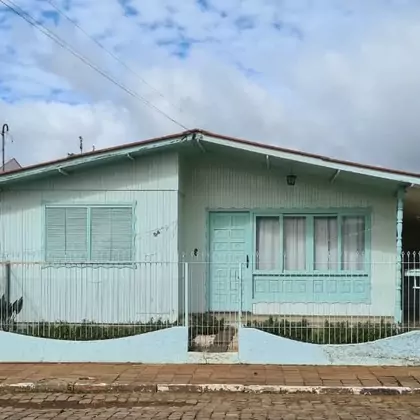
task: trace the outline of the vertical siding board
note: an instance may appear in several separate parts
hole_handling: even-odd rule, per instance
[[[177,289],[178,285],[177,257],[178,177],[178,155],[169,153],[127,161],[86,172],[75,173],[66,177],[59,176],[27,184],[2,193],[0,205],[1,257],[24,263],[13,267],[12,298],[24,297],[24,307],[19,316],[19,321],[57,321],[80,322],[84,319],[98,322],[121,323],[137,321],[147,321],[151,318],[170,317],[174,320],[178,315]],[[152,261],[149,265],[137,265],[137,269],[130,268],[64,268],[46,267],[38,263],[44,261],[44,209],[46,203],[57,204],[135,204],[136,233],[135,238],[135,261]]]
[[[394,312],[395,292],[395,269],[393,265],[396,260],[395,245],[395,213],[396,199],[392,194],[361,186],[341,183],[330,184],[327,179],[319,180],[315,177],[306,178],[299,176],[294,187],[287,187],[284,176],[280,176],[273,170],[260,169],[249,165],[243,166],[224,160],[204,156],[188,164],[188,173],[185,177],[185,199],[183,219],[189,221],[184,230],[184,250],[187,255],[195,248],[202,250],[207,248],[205,228],[208,209],[217,210],[239,209],[254,210],[298,209],[341,208],[371,208],[371,258],[373,262],[371,280],[372,300],[370,305],[359,304],[337,305],[337,311],[358,314],[392,316]],[[193,275],[196,298],[192,304],[199,309],[199,296],[205,300],[205,271],[202,264],[194,264],[191,270]],[[301,313],[306,310],[306,304],[289,304],[287,309],[289,313]],[[267,313],[267,307],[263,308],[260,303],[254,310],[259,313]],[[201,261],[208,261],[208,255],[200,254]],[[321,310],[315,306],[314,311]],[[190,257],[194,261],[198,260]]]

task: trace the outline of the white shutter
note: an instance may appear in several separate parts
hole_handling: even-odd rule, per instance
[[[132,261],[133,255],[133,215],[131,207],[93,207],[91,210],[91,261],[118,262]]]
[[[46,208],[45,220],[46,228],[46,261],[63,260],[65,259],[66,242],[65,239],[65,208]]]
[[[46,212],[46,259],[49,261],[85,261],[88,257],[87,230],[87,208],[83,207],[47,207]]]

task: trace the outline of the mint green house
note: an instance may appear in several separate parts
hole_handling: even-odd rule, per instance
[[[251,316],[284,315],[296,316],[385,317],[403,321],[403,303],[416,289],[403,291],[406,278],[404,251],[418,251],[420,203],[420,175],[351,163],[227,137],[199,130],[169,136],[87,153],[19,169],[0,175],[0,254],[4,273],[6,261],[11,263],[11,300],[23,296],[25,304],[17,318],[24,322],[53,321],[80,322],[85,319],[106,323],[125,323],[156,318],[175,320],[185,311],[242,314]]]

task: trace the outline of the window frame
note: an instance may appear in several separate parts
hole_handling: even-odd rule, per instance
[[[132,266],[135,262],[136,248],[135,244],[136,240],[136,203],[124,203],[102,204],[87,204],[83,203],[77,204],[69,204],[65,203],[61,204],[48,204],[44,204],[43,215],[43,241],[44,261],[50,265],[64,265],[79,264],[94,265],[117,266]],[[130,208],[132,213],[132,221],[131,225],[132,235],[132,251],[131,260],[125,261],[117,261],[95,260],[91,260],[92,248],[91,233],[92,227],[91,208],[108,208],[112,209],[121,208]],[[84,260],[68,259],[60,260],[48,259],[47,226],[47,209],[57,208],[61,209],[74,208],[83,208],[87,209],[87,220],[86,224],[87,242],[87,258]]]
[[[252,245],[253,249],[252,268],[253,275],[264,276],[271,276],[269,275],[282,276],[343,276],[362,277],[370,275],[371,235],[371,216],[372,212],[370,208],[356,209],[342,209],[333,208],[329,209],[315,209],[301,210],[297,209],[270,211],[256,211],[252,213]],[[338,251],[340,265],[338,270],[315,270],[314,251],[314,219],[317,217],[337,217],[338,227]],[[281,254],[280,259],[280,267],[276,270],[257,270],[257,263],[256,245],[257,239],[257,217],[278,217],[280,222],[280,244],[279,251]],[[365,270],[342,270],[342,221],[343,217],[364,217],[365,227]],[[306,269],[302,271],[288,270],[284,270],[284,225],[283,220],[287,217],[306,217]]]

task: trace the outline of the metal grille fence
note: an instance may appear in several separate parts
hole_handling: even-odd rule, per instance
[[[189,262],[188,267],[188,288],[187,292],[189,331],[189,351],[225,352],[238,350],[237,333],[238,326],[241,321],[241,297],[243,293],[241,286],[240,264],[236,263],[220,264],[214,264],[207,262]],[[211,283],[210,278],[215,274],[216,280]]]
[[[239,327],[252,327],[271,334],[309,343],[326,344],[353,344],[377,340],[420,329],[420,253],[403,253],[400,258],[372,262],[359,270],[339,274],[336,269],[329,272],[254,273],[252,266],[248,271],[244,263],[226,263],[226,267],[219,263],[215,271],[211,263],[191,263],[189,281],[190,330],[189,341],[189,350],[210,352],[237,351],[238,347],[237,332]],[[228,273],[226,278],[209,282],[209,277],[218,271]],[[329,267],[339,267],[341,263],[332,264],[329,260]]]
[[[162,329],[184,324],[184,314],[180,314],[178,284],[183,281],[182,264],[167,262],[136,262],[128,265],[81,263],[2,262],[0,266],[3,281],[0,304],[0,318],[2,330],[41,337],[72,340],[86,340],[118,338]]]
[[[238,328],[253,327],[268,333],[306,342],[328,344],[361,343],[420,329],[420,253],[404,253],[399,260],[372,262],[365,273],[346,273],[340,276],[335,273],[280,273],[256,274],[242,263],[213,264],[206,262],[188,263],[166,262],[139,262],[123,264],[16,262],[0,262],[0,325],[3,330],[34,336],[73,340],[87,340],[123,337],[180,325],[189,327],[189,350],[222,352],[238,350]]]

